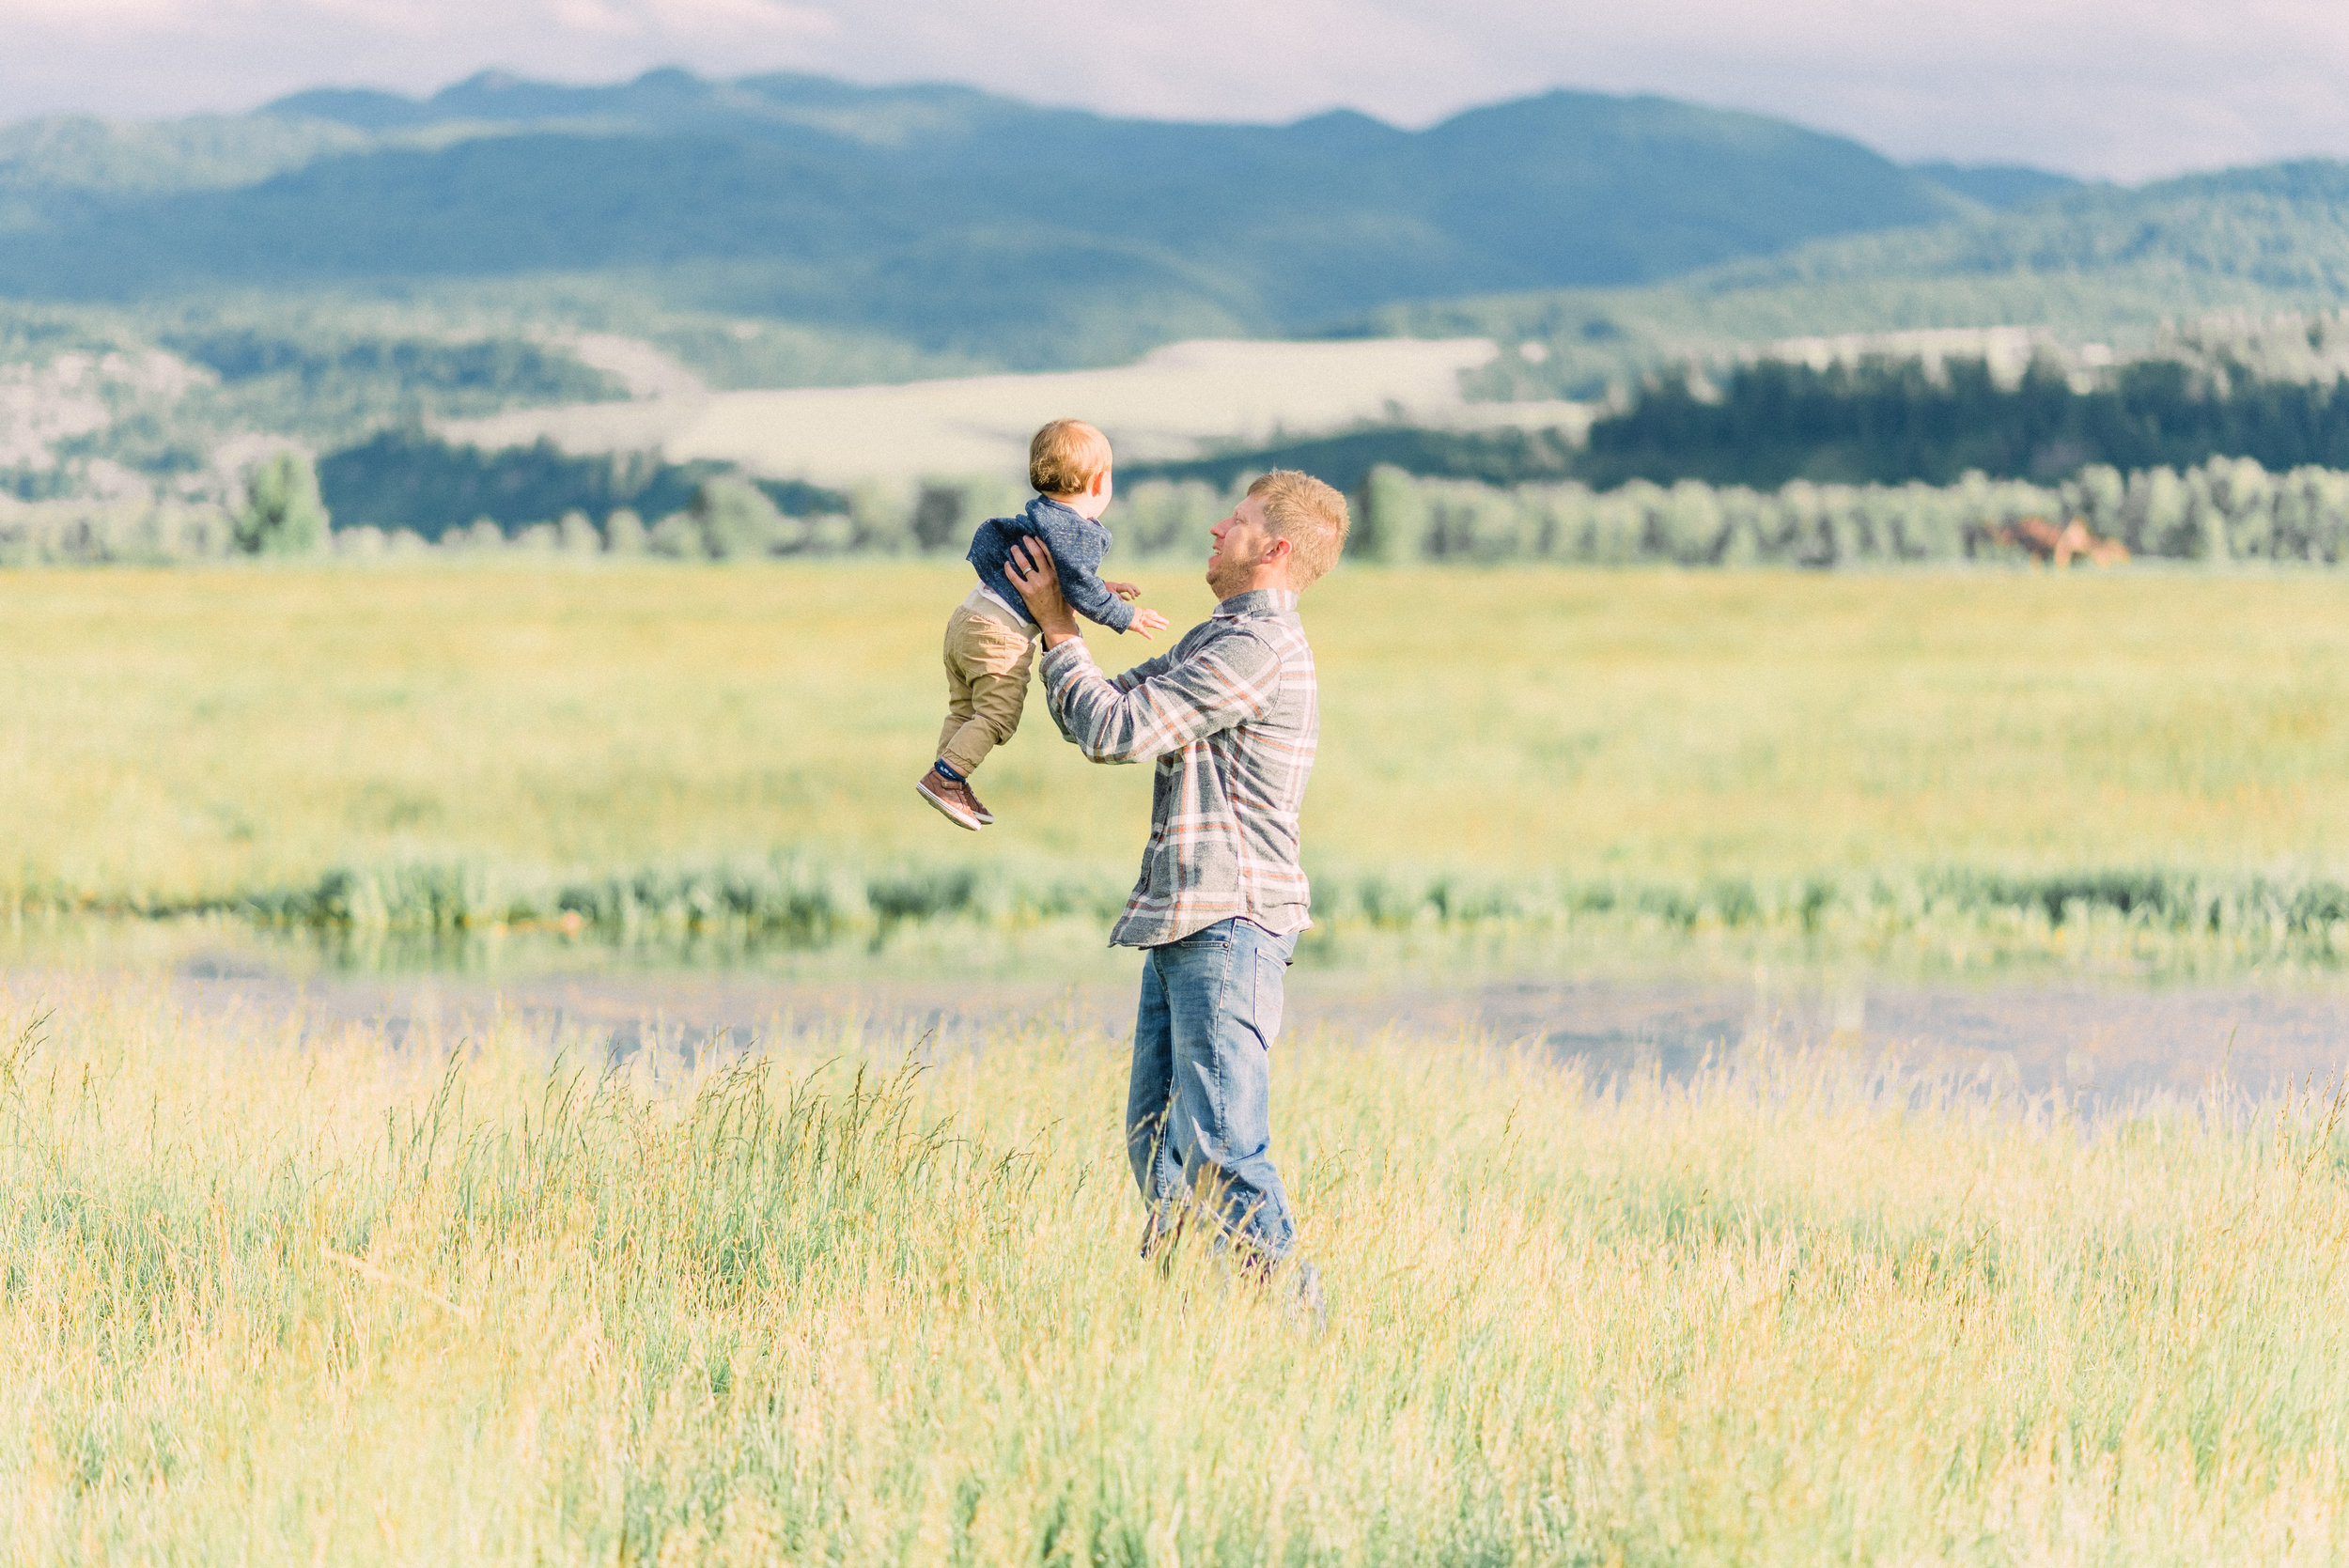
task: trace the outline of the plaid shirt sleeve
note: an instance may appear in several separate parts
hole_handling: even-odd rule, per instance
[[[1173,666],[1177,658],[1177,650],[1171,650],[1136,664],[1115,675],[1106,677],[1113,690],[1121,693],[1130,691],[1137,686],[1164,673]]]
[[[1116,763],[1152,762],[1198,740],[1262,715],[1279,687],[1282,672],[1280,657],[1263,639],[1235,624],[1181,657],[1172,652],[1128,671],[1113,681],[1103,674],[1081,640],[1072,639],[1045,653],[1043,672],[1049,706],[1065,736],[1092,761]]]
[[[1105,676],[1080,640],[1066,641],[1044,654],[1047,703],[1064,735],[1094,761],[1155,761],[1150,834],[1139,879],[1109,938],[1114,945],[1147,947],[1169,943],[1227,918],[1245,918],[1277,934],[1310,926],[1310,887],[1299,860],[1300,808],[1318,737],[1317,679],[1293,596],[1254,589],[1223,600],[1212,619],[1186,633],[1172,651],[1113,677]]]

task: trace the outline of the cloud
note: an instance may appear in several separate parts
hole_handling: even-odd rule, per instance
[[[1581,38],[1596,85],[1671,91],[1763,109],[1857,135],[1900,156],[2024,161],[2124,179],[2309,153],[2349,154],[2349,103],[2337,87],[2349,65],[2349,11],[2299,0],[1973,0],[1964,6],[1878,5],[1870,0],[1783,0],[1768,7],[1706,6],[1701,28],[1660,30],[1632,8],[1593,8]]]
[[[2349,10],[2329,0],[0,0],[0,114],[70,110],[135,116],[237,107],[327,82],[426,91],[490,65],[563,80],[611,80],[669,63],[724,76],[777,68],[832,72],[868,81],[952,80],[1118,113],[1276,121],[1342,104],[1416,125],[1474,104],[1559,85],[1658,93],[1772,113],[1856,136],[1899,156],[2023,161],[2123,179],[2301,154],[2349,154]]]
[[[132,116],[237,109],[319,84],[362,85],[424,93],[489,66],[567,80],[612,80],[672,63],[723,75],[810,62],[808,51],[840,26],[832,9],[793,0],[0,0],[0,31],[9,47],[0,58],[0,103],[9,119],[35,113],[83,112]]]

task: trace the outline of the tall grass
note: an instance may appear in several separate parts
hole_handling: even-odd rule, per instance
[[[1501,961],[1572,961],[1576,956],[1769,958],[1860,954],[1897,967],[1960,968],[2066,961],[2147,966],[2162,971],[2336,967],[2349,960],[2349,885],[2321,877],[2151,869],[2000,876],[1960,868],[1768,881],[1729,877],[1690,884],[1388,871],[1315,878],[1313,928],[1299,953],[1305,963],[1376,964],[1426,938],[1455,966],[1481,943]],[[270,892],[178,912],[232,912],[269,927],[316,933],[337,961],[364,967],[462,957],[508,938],[738,957],[849,949],[933,956],[938,939],[972,935],[1000,957],[1007,936],[1031,933],[1042,944],[1086,945],[1117,916],[1127,894],[1122,882],[1050,866],[860,865],[781,853],[764,860],[651,868],[630,875],[572,879],[477,864],[412,864],[335,869],[311,887]]]
[[[1276,1137],[1333,1311],[1318,1340],[1196,1250],[1161,1277],[1132,1256],[1137,1218],[1114,1129],[1123,1093],[1116,1043],[1039,1024],[937,1047],[909,1066],[904,1041],[814,1035],[692,1065],[652,1050],[608,1073],[591,1049],[492,1020],[441,1048],[185,1014],[131,986],[64,983],[0,1000],[0,1537],[11,1560],[318,1562],[2092,1562],[2336,1561],[2349,1546],[2349,1208],[2342,1139],[2326,1102],[2152,1104],[2099,1123],[1829,1058],[1743,1057],[1679,1084],[1646,1079],[1595,1087],[1543,1059],[1460,1040],[1317,1038],[1280,1046]]]
[[[2055,954],[2154,947],[2330,962],[2349,876],[2349,586],[2314,576],[1780,575],[1567,571],[1343,570],[1306,601],[1324,690],[1324,750],[1306,805],[1305,846],[1332,929],[1519,928],[1750,934],[1763,940]],[[930,564],[455,569],[432,563],[367,572],[272,569],[0,575],[0,618],[12,633],[0,684],[0,912],[242,910],[270,921],[404,932],[575,923],[600,940],[727,929],[751,941],[862,941],[927,921],[992,925],[1097,917],[1129,887],[1147,815],[1147,770],[1089,768],[1053,732],[1040,703],[978,782],[1002,823],[970,837],[921,808],[910,788],[937,736],[939,629],[966,576]],[[1208,608],[1204,586],[1174,568],[1135,573],[1179,625]],[[1151,646],[1101,636],[1112,669]]]

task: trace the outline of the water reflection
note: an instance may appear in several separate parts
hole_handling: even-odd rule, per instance
[[[2154,987],[2055,981],[1975,986],[1896,980],[1847,970],[1758,970],[1737,979],[1528,977],[1445,982],[1434,975],[1299,970],[1293,971],[1287,1048],[1308,1048],[1322,1031],[1480,1035],[1501,1045],[1532,1044],[1585,1064],[1595,1076],[1651,1072],[1680,1079],[1727,1053],[1760,1047],[1856,1053],[2032,1096],[2056,1092],[2082,1107],[2123,1102],[2155,1091],[2198,1094],[2221,1079],[2252,1093],[2334,1077],[2349,1064],[2349,990],[2243,984]],[[440,970],[396,973],[272,968],[266,951],[195,953],[180,962],[171,984],[190,1006],[298,1018],[302,1029],[380,1028],[394,1045],[452,1040],[489,1017],[516,1017],[622,1060],[657,1040],[685,1055],[805,1032],[856,1034],[877,1048],[917,1050],[1049,1023],[1115,1041],[1130,1027],[1133,955],[1094,950],[1066,955],[1077,979],[1040,978],[1034,969],[926,976],[881,969],[863,972],[596,965],[565,970]]]

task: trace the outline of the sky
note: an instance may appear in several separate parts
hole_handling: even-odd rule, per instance
[[[2349,156],[2349,7],[2337,0],[0,0],[0,123],[60,112],[140,119],[244,109],[310,85],[365,85],[422,94],[487,68],[558,81],[608,82],[669,64],[723,76],[797,69],[867,82],[957,81],[1020,97],[1146,116],[1281,121],[1343,105],[1415,127],[1476,105],[1558,87],[1665,95],[1772,114],[1856,137],[1898,158],[2022,163],[2122,181],[2295,156]]]

